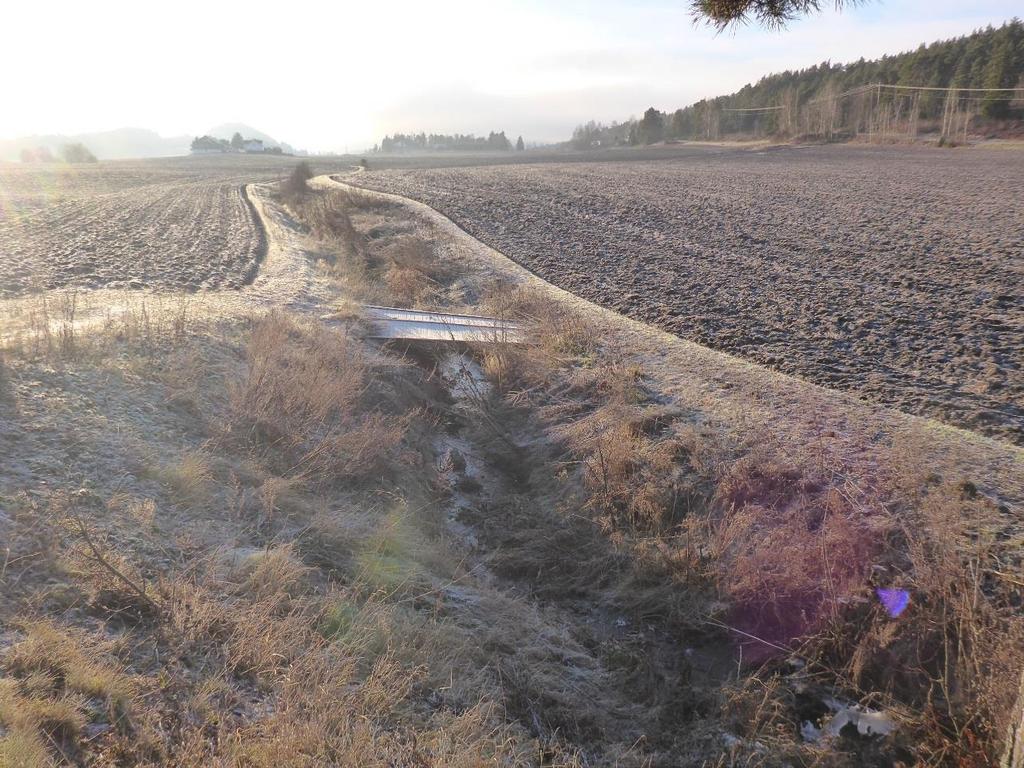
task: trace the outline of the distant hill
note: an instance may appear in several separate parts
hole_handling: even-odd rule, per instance
[[[259,139],[268,147],[280,147],[285,154],[296,154],[296,150],[289,144],[279,141],[273,137],[261,131],[243,123],[223,123],[207,131],[207,135],[220,139],[230,140],[236,132],[241,134],[246,139]]]
[[[970,35],[920,46],[915,50],[877,59],[841,64],[826,62],[801,70],[772,74],[732,94],[704,100],[667,114],[652,107],[642,118],[608,126],[593,122],[577,127],[571,143],[578,148],[622,144],[649,144],[671,139],[713,139],[731,136],[777,136],[820,135],[829,138],[867,133],[916,135],[918,128],[941,131],[944,136],[1012,120],[1019,126],[1024,117],[1024,23],[1016,18],[998,28],[988,27]],[[1021,89],[1016,95],[991,89]],[[958,89],[952,96],[945,89]]]
[[[164,137],[151,130],[136,128],[122,128],[115,130],[68,135],[60,134],[36,135],[7,140],[0,140],[0,160],[19,161],[23,150],[35,151],[41,148],[47,148],[54,157],[59,156],[60,148],[67,144],[82,143],[100,160],[137,159],[189,155],[193,136],[187,135]],[[277,140],[265,133],[243,123],[226,123],[213,128],[208,134],[217,138],[231,139],[236,130],[246,138],[261,139],[267,147],[280,147],[284,153],[296,154],[295,150],[288,144]]]
[[[0,140],[0,159],[15,161],[20,158],[22,150],[35,150],[41,147],[49,149],[52,154],[57,155],[64,144],[82,143],[99,159],[128,159],[175,156],[188,154],[192,136],[163,137],[151,130],[135,128],[124,128],[114,130],[70,135],[55,134],[30,136],[7,140]]]

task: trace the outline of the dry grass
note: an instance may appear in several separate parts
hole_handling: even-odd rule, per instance
[[[125,477],[103,478],[42,505],[32,495],[6,506],[0,525],[9,549],[0,572],[0,617],[29,623],[33,616],[60,614],[80,629],[63,631],[85,647],[103,649],[89,664],[69,656],[78,676],[43,696],[25,659],[40,656],[24,644],[0,651],[0,661],[16,689],[4,682],[0,748],[5,764],[77,763],[135,765],[536,765],[538,742],[503,710],[504,694],[476,641],[475,629],[450,627],[444,589],[466,576],[441,536],[433,463],[425,460],[429,430],[418,414],[430,390],[408,365],[371,353],[354,338],[276,314],[171,352],[154,345],[155,365],[138,365],[125,411],[153,429],[140,458],[137,442],[108,442],[119,455],[106,464]],[[83,333],[65,351],[40,333],[17,364],[27,371],[55,360],[75,360],[77,372],[111,361],[92,356],[93,340]],[[130,690],[104,683],[99,672],[131,665]],[[188,409],[160,410],[164,393],[191,401]],[[550,765],[573,765],[569,751],[548,747]],[[67,433],[87,445],[77,413],[68,415]],[[125,343],[117,360],[128,365],[136,349]],[[392,262],[416,267],[399,247]],[[495,639],[508,632],[491,627]]]
[[[882,586],[900,586],[911,591],[911,607],[895,621],[877,607],[860,605],[843,615],[843,633],[828,632],[817,651],[826,663],[836,667],[861,691],[874,692],[880,702],[896,701],[917,744],[918,754],[934,764],[984,765],[998,753],[1009,732],[1024,662],[1018,651],[1024,644],[1024,622],[1016,605],[1020,585],[1007,577],[1000,563],[1005,551],[995,536],[971,536],[966,527],[987,517],[984,499],[973,497],[960,484],[926,482],[916,485],[901,477],[901,495],[894,501],[898,522],[882,560],[886,567],[872,579]]]
[[[352,220],[358,209],[353,197],[344,191],[333,190],[319,192],[304,199],[295,209],[297,217],[309,230],[313,237],[320,245],[316,252],[319,261],[331,276],[344,285],[348,293],[364,301],[383,301],[384,294],[375,275],[379,267],[371,255],[367,239],[356,230]]]
[[[600,333],[581,318],[535,290],[496,285],[488,294],[488,306],[502,317],[512,317],[531,326],[531,343],[524,345],[489,345],[481,350],[483,369],[505,400],[516,405],[532,404],[546,423],[549,435],[568,452],[570,461],[564,464],[578,475],[585,494],[583,509],[592,515],[607,533],[624,532],[641,536],[670,532],[690,511],[692,499],[688,485],[689,464],[684,444],[672,434],[673,414],[651,403],[643,385],[643,371],[617,351],[599,346]]]
[[[579,461],[588,495],[585,507],[595,515],[607,531],[623,530],[645,534],[665,532],[673,527],[683,512],[680,483],[676,481],[677,470],[684,466],[681,460],[681,444],[663,433],[656,421],[653,425],[645,423],[646,417],[641,408],[621,403],[612,402],[556,430],[556,437],[564,442],[572,455]]]
[[[210,458],[201,450],[191,450],[186,452],[177,461],[171,461],[158,465],[149,474],[165,486],[172,495],[174,502],[193,507],[201,504],[208,500],[211,494],[214,477]]]
[[[489,378],[502,393],[529,393],[537,389],[544,390],[570,367],[581,368],[593,361],[600,335],[598,330],[578,314],[570,311],[537,289],[498,281],[486,287],[482,300],[483,310],[496,317],[520,322],[533,343],[524,346],[512,345],[489,345],[482,350],[482,367]]]
[[[259,454],[277,474],[285,478],[320,483],[344,482],[384,470],[406,432],[407,415],[367,411],[361,407],[373,382],[371,365],[358,342],[344,333],[333,332],[318,326],[305,326],[282,315],[272,315],[255,324],[247,352],[247,368],[244,378],[231,388],[231,432]]]
[[[310,196],[296,209],[297,215],[317,240],[324,244],[318,254],[329,270],[331,275],[340,281],[352,295],[364,301],[385,303],[401,306],[435,306],[454,276],[434,254],[430,245],[421,238],[399,232],[382,236],[367,237],[357,231],[352,219],[378,211],[377,205],[357,195],[341,190],[327,190]]]
[[[802,452],[774,446],[771,437],[743,450],[711,444],[647,401],[641,374],[615,351],[595,345],[593,331],[577,332],[583,323],[514,288],[489,297],[491,311],[535,323],[533,346],[481,349],[482,365],[504,401],[541,418],[547,432],[566,448],[570,458],[563,480],[580,483],[579,508],[595,518],[616,549],[603,555],[605,565],[582,569],[604,586],[623,553],[628,553],[627,577],[614,585],[658,615],[672,615],[663,591],[646,592],[650,582],[712,587],[726,607],[696,600],[673,608],[691,613],[680,623],[720,629],[749,666],[766,665],[734,701],[729,721],[751,742],[770,744],[788,759],[811,763],[838,758],[871,762],[885,755],[910,756],[930,764],[986,765],[1002,751],[1019,697],[1024,626],[1013,607],[1020,584],[1004,577],[1013,567],[1001,564],[994,541],[966,530],[966,521],[992,520],[991,501],[972,495],[970,484],[940,486],[892,471],[879,474],[873,487],[859,487],[848,480],[850,472],[823,447]],[[793,653],[803,660],[822,697],[830,692],[895,714],[900,734],[883,744],[851,741],[826,748],[802,743],[793,683],[777,663]],[[874,593],[875,586],[909,589],[912,607],[897,620],[886,615]],[[537,568],[559,556],[539,547],[535,558],[512,548],[498,562],[504,568]],[[548,580],[572,590],[572,581],[547,565]]]
[[[171,345],[181,342],[192,332],[197,321],[192,299],[184,296],[169,299],[157,296],[141,296],[131,291],[98,299],[76,290],[51,292],[10,303],[4,310],[4,324],[0,345],[9,355],[31,360],[76,361],[94,360],[124,352],[149,358],[165,354]]]
[[[231,439],[159,464],[160,493],[173,502],[157,511],[155,501],[121,490],[107,500],[91,491],[68,494],[44,509],[27,498],[9,507],[13,528],[3,530],[9,549],[0,578],[6,599],[14,582],[24,588],[17,604],[0,603],[4,618],[69,608],[67,618],[87,628],[75,630],[25,618],[18,643],[0,652],[0,752],[5,765],[46,765],[58,763],[184,765],[534,765],[537,744],[501,710],[501,695],[482,663],[466,664],[473,642],[447,628],[437,612],[441,583],[452,583],[454,558],[436,538],[436,524],[418,501],[414,507],[397,496],[433,478],[429,463],[421,480],[398,487],[380,477],[367,481],[361,461],[337,457],[297,482],[250,468],[253,450],[264,467],[308,455],[308,443],[280,438],[269,442]],[[272,316],[254,325],[244,365],[236,367],[238,389],[220,398],[233,435],[241,396],[266,420],[273,416],[278,435],[299,434],[328,438],[356,428],[388,398],[382,391],[367,399],[365,388],[386,378],[352,343]],[[209,502],[187,511],[184,520],[225,496],[225,467],[233,466],[237,482],[252,489],[270,509],[288,503],[295,517],[270,528],[276,541],[262,546],[204,544],[190,538],[160,540],[153,522],[179,508],[174,502],[197,493]],[[142,551],[174,552],[161,566],[140,562]],[[99,618],[113,628],[131,628],[109,643]],[[221,377],[200,377],[201,389],[223,386]],[[366,493],[335,488],[366,480]],[[458,680],[444,707],[438,692]],[[53,587],[37,588],[47,582],[63,586],[59,604]],[[132,609],[145,599],[157,605],[144,611]],[[237,521],[233,535],[246,537],[247,529]],[[129,527],[111,531],[122,517]],[[130,659],[132,677],[120,671]]]
[[[410,236],[395,237],[385,248],[381,249],[380,258],[386,265],[384,273],[384,281],[390,295],[394,297],[399,306],[416,306],[428,304],[435,300],[442,286],[449,278],[445,270],[430,251],[429,247],[416,237]]]
[[[798,764],[872,764],[887,760],[966,765],[989,765],[999,753],[1019,694],[1022,638],[1011,589],[995,589],[1014,568],[988,539],[963,531],[962,520],[993,518],[953,486],[920,493],[921,483],[887,468],[866,488],[851,483],[852,471],[830,453],[826,436],[818,447],[777,445],[771,435],[740,445],[714,429],[692,424],[658,402],[628,355],[601,343],[602,331],[539,291],[498,282],[483,292],[480,311],[527,324],[534,344],[484,345],[476,352],[493,393],[477,392],[481,438],[496,465],[508,467],[519,495],[477,521],[478,530],[495,545],[492,567],[554,602],[580,596],[603,605],[632,605],[643,615],[717,634],[713,642],[741,649],[747,670],[723,720],[746,738],[731,757],[775,764],[751,745],[767,745],[780,760]],[[900,722],[898,735],[883,742],[853,740],[825,746],[803,744],[799,735],[809,700],[828,694],[891,711]],[[380,257],[384,251],[374,244],[361,278],[409,304],[431,300],[430,271],[419,262]],[[507,667],[510,710],[528,724],[542,711],[533,668]],[[908,588],[912,607],[897,620],[883,612],[872,589],[876,586]],[[781,661],[795,653],[807,670],[798,681]],[[400,582],[410,574],[375,569],[381,584]],[[519,450],[515,440],[531,439],[531,452]],[[668,674],[654,663],[651,675]],[[358,549],[346,556],[358,563]]]
[[[721,475],[716,492],[717,513],[711,542],[718,574],[717,580],[732,605],[729,624],[760,639],[741,644],[752,663],[778,656],[778,647],[789,647],[795,640],[818,630],[851,599],[863,595],[872,569],[882,551],[892,520],[878,500],[837,485],[828,474],[808,474],[807,468],[779,463],[769,451],[753,451],[734,463]]]
[[[629,356],[602,341],[602,331],[534,290],[494,285],[483,310],[528,323],[537,342],[475,350],[490,383],[460,405],[436,389],[428,353],[415,365],[371,350],[352,336],[273,313],[195,351],[179,346],[166,366],[139,365],[139,375],[193,404],[177,416],[153,422],[149,466],[106,489],[6,497],[0,521],[0,620],[22,629],[0,655],[0,763],[304,766],[679,765],[993,764],[1018,706],[1022,637],[1013,549],[995,528],[966,528],[994,518],[985,494],[894,466],[870,488],[853,487],[841,460],[771,441],[743,447],[660,401]],[[323,207],[319,238],[356,240],[334,266],[345,281],[353,263],[364,296],[394,288],[408,302],[443,301],[449,274],[434,264],[435,253],[406,232],[366,240],[356,230],[364,209],[310,193],[297,208]],[[490,495],[457,510],[481,541],[479,549],[453,542],[434,452],[440,424],[460,428],[485,462]],[[804,745],[798,731],[827,694],[892,711],[900,731],[885,741],[842,738],[832,745]],[[81,335],[41,329],[17,349],[19,367],[73,358],[85,368],[106,348]],[[197,324],[146,324],[138,312],[121,337],[146,360],[160,359],[177,333],[191,339]],[[726,659],[732,686],[702,670],[682,648],[725,656],[746,631],[743,669]],[[871,592],[876,585],[910,588],[912,606],[896,621],[883,612]],[[77,328],[81,304],[59,310]],[[723,746],[724,729],[741,737]]]
[[[296,211],[300,219],[318,239],[346,249],[354,249],[366,243],[357,232],[352,222],[352,211],[354,206],[350,196],[344,191],[328,191],[312,195],[302,201]]]
[[[90,720],[102,722],[121,729],[129,727],[135,684],[108,656],[108,648],[79,632],[63,629],[48,621],[29,622],[23,627],[24,637],[7,651],[0,664],[6,676],[0,680],[0,722],[7,731],[0,741],[0,753],[10,765],[46,765],[50,763],[48,748],[68,760],[76,753],[78,740]]]
[[[838,745],[857,762],[883,760],[883,754],[928,765],[989,766],[1001,754],[1012,728],[1023,665],[1019,650],[1024,644],[1024,624],[1016,607],[1019,585],[1008,579],[1001,563],[1007,553],[996,536],[971,534],[970,527],[991,517],[991,501],[926,472],[894,473],[868,493],[802,467],[777,465],[756,452],[733,466],[719,485],[719,515],[710,539],[719,583],[730,601],[729,626],[744,632],[743,643],[753,660],[770,662],[789,651],[806,664],[802,687],[813,681],[822,695],[833,692],[895,716],[899,730],[884,746],[856,739]],[[794,686],[776,664],[768,663],[737,700],[738,728],[749,736],[794,753],[803,748],[795,737],[802,722],[793,703]],[[874,595],[874,588],[902,588],[910,593],[910,606],[898,617],[889,616]]]
[[[288,552],[269,552],[237,575],[229,599],[203,588],[182,589],[171,619],[194,659],[205,657],[203,668],[213,671],[224,665],[230,676],[250,679],[276,703],[263,717],[225,729],[226,721],[214,727],[215,740],[207,727],[186,726],[176,739],[159,747],[183,765],[200,765],[213,758],[250,765],[368,765],[419,764],[424,765],[475,764],[479,759],[514,757],[520,750],[486,708],[460,715],[442,712],[416,729],[403,724],[408,702],[426,671],[399,661],[393,648],[397,639],[389,625],[390,608],[332,595],[317,596],[306,585],[305,570]],[[216,724],[224,716],[227,703],[196,689],[194,707],[205,711],[203,722]]]

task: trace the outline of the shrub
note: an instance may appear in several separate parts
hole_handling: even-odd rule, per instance
[[[82,143],[70,143],[62,146],[60,152],[62,159],[67,163],[96,163],[97,159],[93,153]]]
[[[281,184],[281,197],[287,204],[296,204],[305,198],[311,192],[308,182],[314,175],[313,170],[307,161],[298,163],[287,178]]]

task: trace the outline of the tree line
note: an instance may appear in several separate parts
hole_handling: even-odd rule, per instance
[[[703,100],[667,114],[650,107],[641,118],[607,125],[592,122],[576,127],[571,142],[574,147],[647,144],[676,139],[715,139],[726,135],[785,136],[867,131],[896,122],[916,126],[919,119],[947,123],[951,112],[989,120],[1024,119],[1024,23],[1016,18],[997,28],[990,26],[967,36],[920,46],[917,50],[872,60],[863,59],[847,64],[822,63],[805,69],[772,74],[729,95]],[[1015,89],[1022,89],[1015,97],[1012,93],[969,89]]]
[[[504,131],[492,132],[486,137],[469,134],[427,134],[423,132],[416,134],[408,134],[398,133],[384,137],[380,143],[374,147],[374,152],[382,153],[452,151],[513,151],[523,151],[525,146],[522,136],[519,136],[514,145],[507,137]]]
[[[82,143],[66,143],[59,148],[59,159],[66,163],[72,164],[83,163],[97,163],[97,157]],[[24,163],[49,163],[58,161],[48,146],[40,146],[34,149],[28,148],[21,149],[20,160]]]

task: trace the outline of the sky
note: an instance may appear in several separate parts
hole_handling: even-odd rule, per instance
[[[771,72],[894,53],[1005,21],[1021,12],[1020,0],[877,0],[839,13],[832,8],[773,32],[750,25],[722,33],[693,21],[687,0],[573,0],[542,2],[538,0],[438,0],[230,2],[179,0],[173,3],[10,0],[0,5],[0,138],[49,133],[71,134],[126,127],[150,128],[164,135],[199,134],[223,122],[241,122],[309,151],[360,151],[392,132],[477,133],[499,130],[532,142],[567,140],[574,126],[593,118],[607,122],[641,114],[649,105],[668,111],[706,97],[731,92]]]

